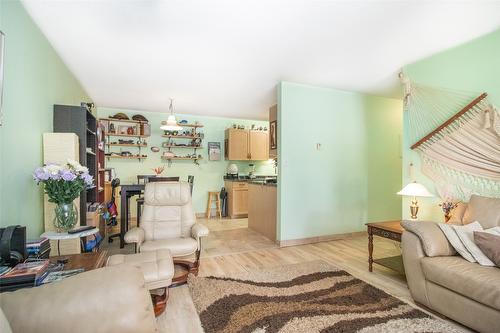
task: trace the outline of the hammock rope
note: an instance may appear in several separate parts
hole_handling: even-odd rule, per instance
[[[433,180],[440,195],[465,201],[473,194],[477,194],[494,197],[500,197],[500,112],[488,101],[486,93],[478,93],[459,90],[445,89],[422,85],[412,82],[401,73],[400,78],[404,85],[404,107],[409,139],[412,144],[411,148],[419,152],[422,160],[422,172]]]

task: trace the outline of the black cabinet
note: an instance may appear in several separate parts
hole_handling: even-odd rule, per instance
[[[95,117],[92,113],[89,104],[83,102],[80,106],[54,105],[53,122],[53,132],[58,133],[75,133],[79,139],[79,163],[89,169],[89,173],[94,177],[96,187],[89,189],[81,194],[80,199],[80,225],[86,225],[87,205],[98,201],[98,190],[97,186],[98,182],[97,155],[98,148],[97,143],[97,121]]]

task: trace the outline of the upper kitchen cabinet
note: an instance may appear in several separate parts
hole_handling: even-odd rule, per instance
[[[251,130],[237,129],[231,128],[226,130],[225,135],[225,158],[228,160],[267,160],[269,157],[269,134],[267,131]]]

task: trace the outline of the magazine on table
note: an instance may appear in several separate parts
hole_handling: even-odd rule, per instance
[[[79,268],[77,269],[68,270],[62,271],[50,272],[41,283],[42,284],[50,283],[53,282],[60,281],[66,278],[83,272],[84,270],[83,268]]]

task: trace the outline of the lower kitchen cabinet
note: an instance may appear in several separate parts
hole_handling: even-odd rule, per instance
[[[225,181],[225,186],[227,194],[228,215],[232,218],[240,218],[248,216],[248,182],[229,181]]]

